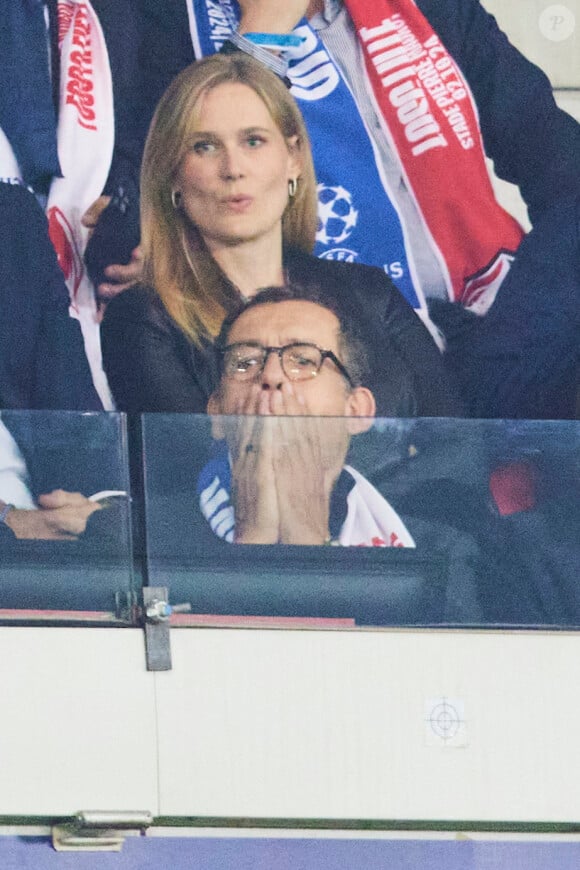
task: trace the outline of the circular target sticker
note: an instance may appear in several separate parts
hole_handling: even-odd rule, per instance
[[[452,699],[444,696],[439,698],[433,698],[426,701],[425,708],[426,745],[461,746],[467,746],[466,726],[463,701],[458,699]]]

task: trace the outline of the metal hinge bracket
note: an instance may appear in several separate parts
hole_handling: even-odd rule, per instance
[[[55,851],[120,851],[127,837],[140,835],[153,824],[153,815],[148,811],[123,811],[119,812],[99,811],[82,811],[76,814],[72,822],[52,827],[52,844]]]
[[[191,610],[190,604],[170,605],[168,599],[168,589],[164,587],[143,587],[143,618],[145,629],[146,665],[148,671],[158,671],[171,670],[170,623],[171,613],[184,612]]]

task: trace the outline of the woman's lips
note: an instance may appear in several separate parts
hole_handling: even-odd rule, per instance
[[[253,202],[253,197],[241,194],[225,198],[222,203],[227,210],[238,212],[242,212],[248,209]]]

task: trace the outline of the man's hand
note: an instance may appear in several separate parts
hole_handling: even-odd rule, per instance
[[[343,418],[315,417],[309,415],[298,385],[287,382],[278,390],[263,390],[258,383],[232,409],[232,416],[224,419],[225,434],[232,458],[232,494],[236,523],[236,542],[257,544],[278,543],[309,545],[323,544],[329,538],[329,510],[332,488],[342,468],[348,447],[349,436]]]
[[[273,421],[264,419],[260,414],[261,391],[257,384],[232,412],[238,416],[229,418],[225,421],[226,437],[232,460],[232,502],[234,506],[236,528],[235,537],[236,543],[269,544],[279,542],[279,519],[274,470],[272,462],[273,442]]]
[[[236,543],[257,544],[273,544],[279,541],[279,529],[280,521],[275,472],[272,459],[273,454],[274,420],[270,418],[265,419],[253,416],[248,418],[247,422],[240,420],[241,427],[245,430],[239,441],[239,452],[232,460],[232,499],[234,506],[236,529],[235,537]]]
[[[270,395],[271,413],[276,415],[277,431],[273,442],[274,450],[273,462],[280,518],[280,543],[307,545],[317,545],[325,543],[329,536],[329,511],[331,491],[344,461],[345,448],[328,451],[328,442],[335,445],[331,432],[337,425],[343,430],[345,424],[332,418],[301,416],[306,413],[299,386],[286,381],[280,390],[272,391]]]
[[[103,309],[108,301],[129,287],[141,280],[142,274],[142,252],[139,245],[132,251],[130,261],[125,264],[112,264],[107,267],[104,272],[109,281],[100,283],[96,288],[97,300]],[[111,202],[111,197],[102,195],[89,207],[83,216],[81,222],[89,231],[89,239],[94,231],[103,212]]]
[[[239,29],[240,33],[252,32],[281,33],[290,32],[307,13],[308,7],[314,5],[306,0],[240,0],[241,19]]]
[[[111,197],[103,195],[96,199],[86,211],[81,220],[82,225],[89,230],[89,238],[91,235],[95,228],[102,213],[110,203]]]
[[[66,540],[74,540],[85,531],[89,515],[102,508],[100,504],[92,502],[80,493],[55,490],[38,497],[38,510],[22,510],[14,509],[8,512],[5,522],[19,539]]]
[[[110,281],[100,283],[97,288],[97,299],[101,304],[105,304],[124,290],[141,280],[143,264],[142,251],[140,245],[131,252],[131,258],[127,264],[111,264],[105,270],[105,274]]]

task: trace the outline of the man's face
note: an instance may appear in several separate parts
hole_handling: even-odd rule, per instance
[[[295,414],[319,416],[350,416],[357,413],[353,408],[353,391],[331,359],[324,360],[318,374],[305,380],[291,380],[285,372],[278,354],[272,352],[267,358],[263,369],[253,378],[241,381],[223,374],[219,390],[210,401],[209,412],[220,414]],[[257,342],[266,347],[281,347],[296,342],[313,344],[324,350],[332,351],[340,361],[339,338],[339,321],[331,311],[313,302],[302,300],[290,300],[279,302],[267,303],[250,308],[235,321],[226,340],[228,345],[244,342]]]

